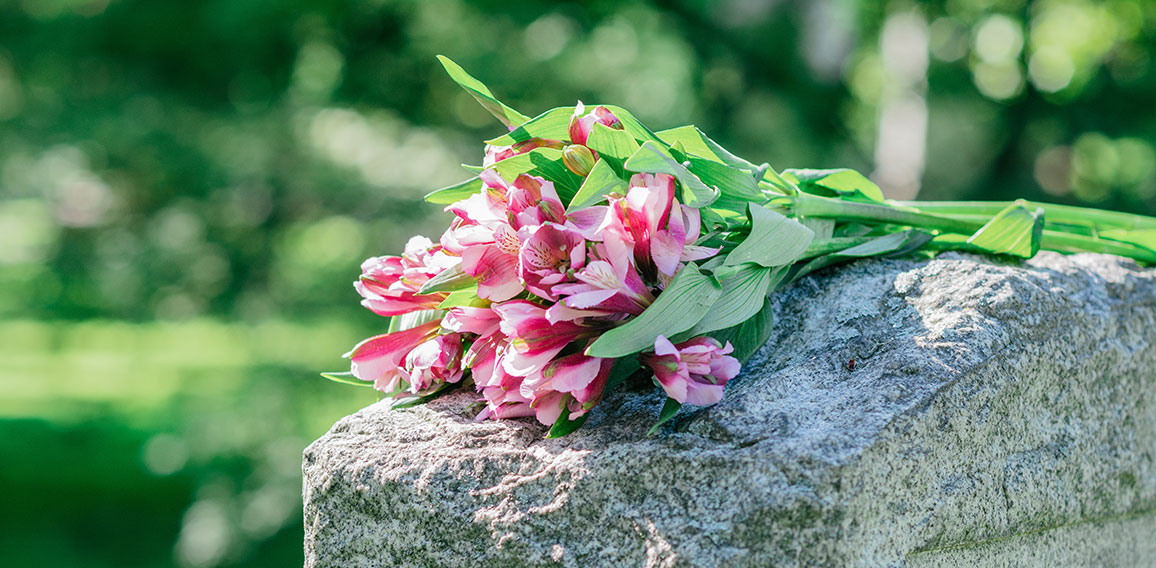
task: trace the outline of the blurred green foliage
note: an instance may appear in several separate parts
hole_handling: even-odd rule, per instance
[[[444,52],[487,83],[501,99],[529,115],[579,100],[625,105],[656,129],[693,122],[738,154],[779,167],[846,167],[872,173],[892,195],[917,189],[926,199],[1038,199],[1153,214],[1156,205],[1156,0],[1001,0],[887,1],[680,0],[557,2],[477,0],[216,0],[150,3],[143,0],[0,0],[0,483],[0,564],[50,566],[268,566],[300,563],[299,462],[301,448],[338,418],[373,400],[371,394],[323,382],[314,373],[341,368],[340,352],[379,329],[380,319],[359,307],[351,285],[365,256],[398,252],[410,234],[438,235],[447,218],[420,195],[468,176],[457,164],[481,162],[480,140],[501,132],[500,126],[443,75],[433,56]]]

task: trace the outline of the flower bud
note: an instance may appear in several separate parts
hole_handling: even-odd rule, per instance
[[[568,145],[563,148],[563,162],[568,169],[579,176],[585,177],[594,166],[596,159],[595,155],[590,149],[583,145],[577,144]]]

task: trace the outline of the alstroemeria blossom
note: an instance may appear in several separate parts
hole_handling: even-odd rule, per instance
[[[699,235],[700,216],[698,210],[679,204],[675,196],[675,178],[667,174],[635,174],[631,179],[627,196],[612,199],[598,232],[614,233],[632,244],[634,261],[643,275],[656,277],[660,274],[668,279],[678,270],[680,262],[705,258],[717,253],[719,249],[691,246]]]
[[[530,292],[545,299],[553,301],[558,299],[552,289],[556,285],[573,280],[574,271],[583,269],[586,261],[587,241],[576,231],[565,226],[547,222],[535,228],[523,242],[519,255],[519,274]]]
[[[575,353],[551,361],[540,370],[525,378],[520,389],[521,396],[530,400],[537,419],[544,424],[551,425],[559,418],[564,404],[568,406],[570,420],[582,416],[600,400],[602,392],[614,363],[613,359],[588,357],[580,353]]]
[[[578,101],[569,125],[569,132],[571,143],[585,145],[594,124],[598,123],[611,128],[622,129],[621,122],[610,110],[603,106],[598,106],[587,113],[585,105]]]
[[[432,321],[407,330],[375,336],[364,340],[345,355],[351,359],[351,373],[359,379],[373,382],[376,389],[392,396],[404,393],[421,394],[442,383],[457,383],[464,373],[461,366],[462,344],[459,334],[438,335],[439,321]]]
[[[551,183],[541,178],[525,175],[518,176],[513,184],[508,183],[492,170],[484,170],[481,175],[484,190],[446,208],[458,217],[442,237],[442,244],[448,252],[460,254],[463,270],[478,280],[478,296],[498,302],[511,299],[523,290],[524,286],[518,275],[518,254],[522,244],[518,232],[531,233],[533,229],[545,222],[560,223],[566,221],[564,208]]]
[[[665,336],[656,337],[654,353],[642,356],[642,361],[653,370],[658,381],[668,396],[681,403],[704,405],[717,403],[722,398],[725,384],[737,375],[740,369],[740,361],[728,355],[734,349],[728,341],[725,346],[714,338],[702,336],[674,345]]]
[[[560,149],[565,145],[562,141],[537,138],[533,138],[508,146],[500,146],[486,145],[483,166],[488,168],[498,162],[542,147]]]
[[[504,369],[513,375],[527,376],[541,369],[571,342],[597,334],[598,330],[569,321],[551,322],[546,317],[546,309],[532,302],[521,300],[516,300],[494,305],[493,309],[501,318],[500,331],[509,338],[510,349],[505,353],[502,363]]]
[[[428,280],[447,268],[459,263],[460,259],[446,254],[442,247],[422,236],[416,236],[410,239],[402,256],[384,256],[367,259],[361,266],[362,276],[354,285],[359,294],[363,297],[362,305],[379,315],[392,316],[418,310],[436,308],[446,296],[445,294],[418,294],[419,290]]]

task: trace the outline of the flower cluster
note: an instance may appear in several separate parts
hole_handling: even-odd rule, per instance
[[[388,256],[368,259],[355,286],[368,310],[406,322],[393,332],[366,339],[349,353],[352,375],[392,397],[425,396],[469,378],[484,404],[478,419],[534,416],[541,424],[552,425],[564,414],[569,421],[585,415],[601,398],[616,360],[586,355],[587,347],[605,332],[644,313],[688,262],[710,258],[721,249],[696,245],[701,232],[700,211],[678,202],[675,177],[664,173],[638,173],[629,177],[623,194],[610,193],[603,204],[568,211],[552,180],[524,173],[507,180],[492,165],[542,147],[562,151],[567,168],[583,176],[600,157],[585,145],[594,125],[622,130],[621,121],[608,109],[600,106],[588,111],[580,102],[569,122],[568,140],[531,139],[507,146],[487,146],[480,190],[445,207],[455,218],[437,242],[414,236],[400,257]],[[659,334],[651,351],[638,358],[653,370],[657,383],[678,403],[711,404],[721,399],[723,386],[739,372],[739,361],[729,355],[732,346],[701,335],[676,344]],[[429,290],[435,278],[468,283],[458,290]]]

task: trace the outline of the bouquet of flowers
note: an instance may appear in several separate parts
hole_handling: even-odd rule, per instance
[[[550,427],[548,437],[562,436],[578,429],[604,394],[635,373],[648,373],[667,396],[654,428],[673,417],[682,404],[706,405],[718,402],[744,362],[767,340],[773,320],[766,297],[812,271],[840,262],[871,256],[930,255],[946,249],[1030,258],[1040,250],[1104,252],[1156,264],[1156,218],[1073,207],[1026,202],[897,202],[885,200],[879,188],[858,172],[846,169],[781,171],[734,156],[691,125],[654,133],[623,108],[608,105],[560,107],[530,118],[499,102],[489,89],[447,58],[439,57],[451,77],[509,129],[486,143],[484,160],[470,180],[428,194],[427,201],[443,205],[454,218],[438,241],[413,236],[403,254],[366,260],[356,287],[366,308],[389,319],[388,332],[362,341],[348,353],[350,372],[324,374],[335,381],[372,386],[399,405],[417,404],[456,388],[473,388],[479,395],[478,420],[531,417]]]

